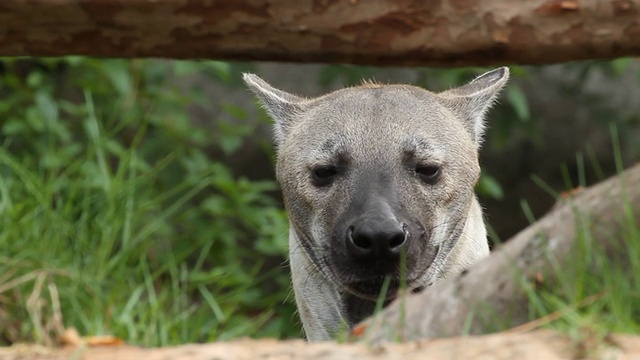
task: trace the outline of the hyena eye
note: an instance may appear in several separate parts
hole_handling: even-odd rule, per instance
[[[441,172],[440,166],[436,165],[416,165],[415,171],[419,178],[424,182],[428,184],[434,184],[439,180]]]
[[[330,185],[333,181],[338,173],[338,169],[334,166],[329,165],[327,166],[321,166],[317,167],[312,170],[312,181],[314,185],[318,187],[322,187]]]

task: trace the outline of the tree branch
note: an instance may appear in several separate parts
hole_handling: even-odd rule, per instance
[[[452,66],[502,64],[507,63],[536,64],[585,59],[610,58],[640,54],[640,0],[532,0],[528,1],[492,0],[397,1],[387,0],[250,0],[1,0],[0,6],[0,56],[54,56],[75,54],[105,57],[153,57],[375,64]]]

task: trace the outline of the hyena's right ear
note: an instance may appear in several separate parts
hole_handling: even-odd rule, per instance
[[[245,73],[243,76],[243,80],[253,93],[257,96],[269,115],[274,119],[274,130],[276,143],[280,144],[294,121],[297,115],[303,111],[305,99],[277,89],[273,87],[256,75]]]

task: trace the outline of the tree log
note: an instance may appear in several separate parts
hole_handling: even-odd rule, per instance
[[[137,57],[196,58],[339,63],[447,66],[486,65],[511,63],[537,64],[586,59],[640,55],[640,0],[533,0],[527,1],[495,0],[446,0],[440,1],[384,0],[116,0],[1,0],[0,5],[0,56],[41,56],[84,55],[104,57]]]
[[[518,334],[503,333],[474,337],[455,338],[421,342],[386,344],[371,346],[364,344],[338,344],[334,342],[308,343],[298,340],[279,341],[270,339],[253,340],[245,339],[228,342],[204,344],[193,344],[160,348],[144,348],[125,345],[115,346],[85,347],[58,349],[22,344],[6,348],[0,347],[0,360],[61,360],[68,359],[91,360],[141,360],[189,360],[206,359],[229,360],[252,360],[256,359],[273,360],[315,359],[384,360],[466,359],[523,360],[555,360],[584,358],[585,347],[592,353],[597,353],[604,359],[634,359],[640,356],[640,336],[610,335],[609,344],[591,341],[582,343],[565,335],[547,330],[541,330],[530,333]]]
[[[629,232],[640,230],[640,163],[619,175],[587,189],[579,190],[561,199],[547,215],[519,233],[501,248],[460,276],[444,280],[421,293],[397,300],[379,314],[355,328],[354,333],[356,337],[365,337],[375,342],[386,340],[408,340],[429,339],[461,335],[468,330],[472,334],[480,334],[495,331],[497,321],[503,329],[529,321],[529,306],[525,287],[534,288],[537,281],[552,287],[562,282],[559,277],[579,266],[588,266],[585,261],[576,261],[576,254],[578,234],[587,230],[589,235],[582,239],[599,246],[613,262],[629,256],[625,251],[624,241],[629,239]]]

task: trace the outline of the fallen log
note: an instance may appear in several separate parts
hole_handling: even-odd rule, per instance
[[[624,240],[629,238],[629,232],[640,230],[640,163],[617,176],[585,189],[579,189],[561,198],[548,214],[519,233],[491,255],[458,277],[444,280],[422,293],[401,298],[397,300],[380,313],[354,328],[353,336],[376,342],[385,341],[430,339],[460,335],[464,333],[482,334],[519,325],[531,320],[527,291],[535,288],[538,281],[544,286],[553,286],[559,284],[562,276],[577,266],[587,266],[584,261],[576,260],[577,240],[592,242],[605,252],[611,260],[626,257]]]

